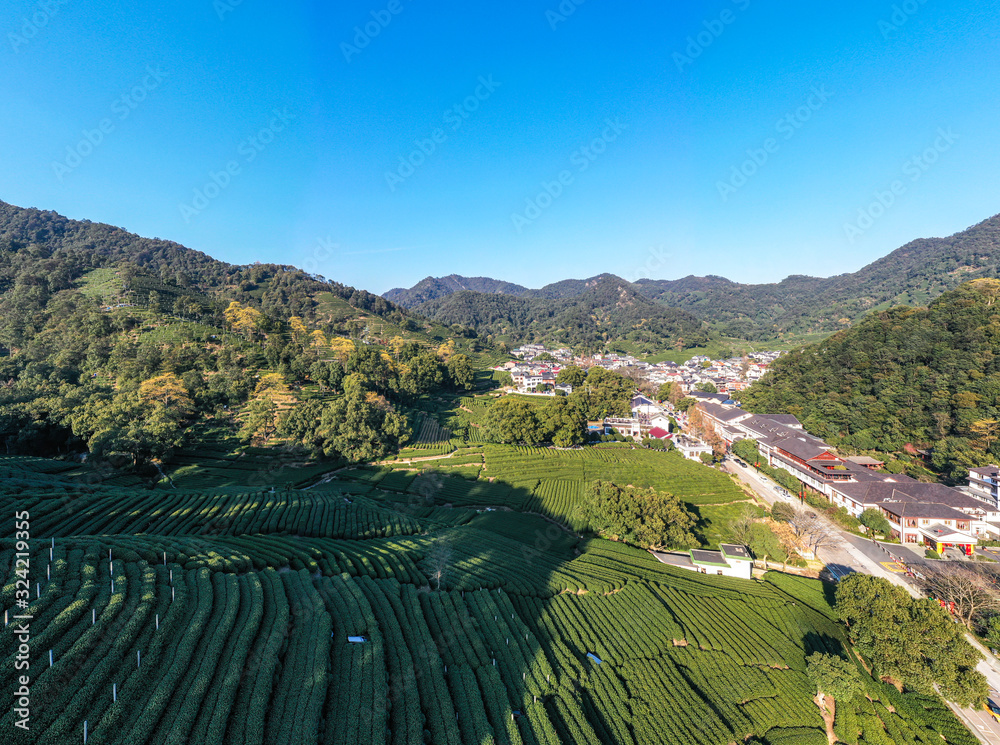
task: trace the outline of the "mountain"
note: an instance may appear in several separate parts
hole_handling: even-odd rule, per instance
[[[945,293],[923,308],[899,307],[870,314],[850,329],[844,330],[818,344],[804,347],[778,359],[764,378],[740,395],[744,408],[757,413],[788,413],[796,415],[810,431],[847,450],[900,454],[908,444],[933,450],[932,465],[953,482],[964,483],[969,467],[998,462],[1000,452],[1000,279],[977,279]]]
[[[793,275],[775,284],[741,284],[719,276],[690,276],[675,280],[639,279],[633,289],[659,304],[680,309],[702,319],[723,335],[749,339],[772,339],[786,333],[816,333],[840,330],[870,311],[900,304],[924,304],[969,279],[1000,276],[1000,214],[949,237],[915,240],[858,271],[827,278]],[[578,295],[594,284],[613,275],[602,275],[588,280],[565,280],[534,290],[507,291],[524,298],[564,299]],[[430,299],[438,300],[460,290],[495,292],[471,286],[458,287],[429,277],[418,284],[436,288],[434,296],[410,303],[409,295],[403,304],[413,308]],[[429,305],[421,310],[433,317],[439,305]],[[480,279],[479,287],[486,288],[500,281]],[[449,315],[457,320],[463,317],[456,312]],[[471,319],[456,322],[472,323]]]
[[[214,300],[216,316],[224,305],[234,300],[250,305],[281,320],[297,315],[309,322],[324,322],[330,331],[345,330],[348,321],[371,315],[402,322],[407,312],[378,295],[307,274],[296,267],[270,264],[232,265],[171,241],[141,237],[117,227],[83,220],[72,220],[54,212],[19,207],[0,201],[0,311],[0,325],[12,313],[38,312],[55,293],[80,287],[90,271],[112,268],[128,277],[142,276],[146,292],[152,282],[161,295],[172,297],[194,291]],[[116,293],[128,288],[127,280],[109,288]]]
[[[191,433],[211,431],[211,437],[265,445],[278,433],[292,451],[347,461],[371,460],[394,451],[410,435],[407,410],[428,393],[467,390],[474,381],[473,362],[482,348],[473,333],[449,340],[449,332],[376,295],[312,275],[294,267],[269,264],[231,265],[173,242],[140,237],[121,229],[0,202],[0,452],[42,454],[86,453],[98,460],[113,459],[155,478],[177,449],[193,444]],[[349,418],[354,428],[339,426]]]
[[[513,341],[533,340],[601,349],[608,343],[628,343],[656,350],[678,345],[690,347],[705,343],[707,338],[701,321],[689,313],[655,303],[642,295],[628,282],[612,275],[604,275],[585,281],[572,281],[550,291],[549,296],[538,296],[538,291],[524,297],[462,291],[415,306],[415,311],[444,324],[470,325],[483,333],[506,337]]]
[[[465,291],[511,295],[517,296],[528,292],[527,288],[512,283],[481,277],[466,277],[453,274],[441,278],[427,277],[409,289],[395,288],[384,293],[383,297],[397,304],[408,308],[458,292]]]
[[[818,278],[795,275],[773,284],[740,285],[718,277],[688,277],[678,280],[638,280],[637,285],[641,291],[656,301],[682,308],[715,323],[721,332],[736,336],[765,337],[784,332],[823,332],[842,328],[871,310],[902,304],[923,304],[969,279],[1000,276],[1000,214],[949,237],[914,240],[856,272],[827,278]]]

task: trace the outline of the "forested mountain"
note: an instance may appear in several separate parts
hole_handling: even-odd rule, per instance
[[[603,275],[587,283],[582,292],[554,298],[501,295],[462,291],[418,305],[414,310],[445,324],[461,324],[474,327],[482,333],[508,337],[516,341],[535,340],[600,350],[608,342],[624,341],[653,349],[677,346],[695,347],[708,341],[703,323],[689,313],[654,303],[637,292],[631,284],[611,275]]]
[[[197,291],[222,303],[237,300],[283,320],[298,315],[308,322],[333,321],[320,318],[322,293],[330,293],[360,310],[401,321],[406,313],[378,295],[312,276],[294,267],[265,264],[236,267],[170,241],[145,238],[109,225],[68,219],[54,212],[20,208],[0,201],[0,315],[8,327],[15,317],[37,313],[55,293],[73,288],[89,271],[110,267],[159,281],[163,292],[174,297],[178,288]],[[0,344],[7,343],[0,333]]]
[[[468,355],[480,349],[474,334],[448,340],[449,330],[429,326],[381,297],[279,265],[234,266],[171,242],[142,238],[121,229],[0,203],[0,448],[7,453],[53,454],[84,453],[99,457],[130,457],[132,468],[148,468],[189,441],[194,428],[203,425],[250,442],[266,442],[278,431],[306,453],[351,461],[375,458],[396,448],[410,431],[404,408],[438,388],[463,389],[473,377]]]
[[[633,288],[661,305],[678,308],[698,317],[726,336],[750,339],[772,339],[783,333],[814,333],[840,330],[871,310],[902,304],[924,304],[946,291],[977,277],[1000,277],[1000,214],[950,237],[915,240],[854,273],[825,278],[792,275],[778,283],[754,285],[742,284],[717,276],[690,276],[675,280],[640,279]],[[439,299],[462,289],[484,292],[502,292],[528,298],[566,299],[584,292],[596,283],[614,275],[602,275],[588,280],[564,280],[536,290],[485,289],[499,281],[478,279],[479,286],[461,286],[428,277],[410,291],[393,290],[385,296],[411,307],[431,299]],[[431,305],[422,310],[432,316],[445,304]],[[455,311],[448,316],[461,323],[473,323]],[[434,287],[433,297],[416,289]],[[544,312],[545,305],[532,306]]]
[[[466,277],[453,274],[441,278],[427,277],[409,289],[395,288],[384,293],[383,297],[399,305],[410,308],[425,302],[443,297],[456,292],[466,291],[501,294],[518,296],[528,292],[527,288],[512,283],[481,277]]]
[[[969,467],[998,462],[1000,451],[1000,280],[979,278],[942,295],[925,308],[899,307],[871,314],[850,329],[839,332],[823,342],[797,350],[777,360],[764,378],[740,395],[746,409],[759,413],[792,413],[812,432],[845,449],[901,452],[908,443],[933,449],[932,464],[954,483],[964,481]]]

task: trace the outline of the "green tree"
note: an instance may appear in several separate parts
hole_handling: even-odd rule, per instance
[[[565,397],[557,396],[548,401],[540,410],[538,415],[540,423],[546,434],[546,439],[550,440],[555,446],[565,448],[580,445],[586,440],[586,418],[578,408]]]
[[[824,697],[829,696],[845,705],[850,700],[862,690],[862,681],[857,668],[853,663],[841,657],[818,652],[814,653],[806,658],[807,667],[806,671],[808,676],[818,692],[822,707]]]
[[[711,381],[708,381],[700,383],[695,387],[698,391],[711,394],[716,394],[719,392],[717,387]]]
[[[483,419],[482,432],[487,441],[508,444],[538,445],[546,440],[547,434],[546,429],[536,413],[535,408],[528,400],[519,397],[509,396],[493,402],[489,407]]]
[[[892,529],[888,521],[885,517],[882,512],[874,508],[866,508],[859,516],[859,521],[871,531],[885,536],[890,534]]]
[[[693,533],[696,518],[677,497],[671,494],[633,487],[622,487],[612,483],[596,481],[584,496],[584,515],[592,530],[598,534],[610,537],[615,536],[630,544],[649,549],[683,548],[699,545]]]
[[[985,701],[988,687],[985,677],[975,669],[982,656],[964,638],[961,626],[952,622],[950,615],[933,599],[912,599],[905,590],[884,579],[862,574],[852,574],[837,583],[835,610],[848,627],[850,637],[859,652],[869,661],[877,676],[898,683],[921,693],[933,694],[935,684],[945,697],[961,706],[979,706]]]
[[[341,397],[324,406],[313,438],[323,455],[330,457],[339,456],[350,462],[362,462],[380,459],[396,451],[410,438],[412,431],[406,418],[391,407],[385,399],[354,386]]]
[[[255,398],[248,403],[241,415],[241,426],[238,434],[244,441],[257,442],[265,446],[276,429],[277,406],[271,396],[265,394]]]
[[[752,465],[759,461],[759,450],[756,440],[749,438],[736,441],[731,447],[732,453]]]
[[[453,388],[460,390],[466,390],[471,389],[475,373],[467,355],[459,353],[454,355],[448,360],[447,367],[448,378]]]
[[[587,377],[586,371],[578,366],[569,366],[560,370],[556,377],[556,382],[559,384],[570,385],[575,389],[583,384]]]
[[[782,562],[787,561],[787,555],[778,536],[764,523],[755,523],[750,527],[748,545],[755,557],[762,559],[766,557],[775,561]]]

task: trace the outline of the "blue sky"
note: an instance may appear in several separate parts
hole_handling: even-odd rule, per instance
[[[121,226],[145,236],[172,239],[232,263],[285,262],[376,293],[446,273],[490,276],[531,286],[608,271],[629,278],[717,274],[745,282],[776,281],[792,273],[826,276],[855,270],[914,238],[948,235],[999,212],[1000,2],[924,0],[789,4],[772,0],[714,0],[689,9],[649,1],[618,5],[603,0],[525,3],[382,0],[281,5],[255,0],[144,0],[101,4],[70,0],[8,0],[1,12],[0,200]]]

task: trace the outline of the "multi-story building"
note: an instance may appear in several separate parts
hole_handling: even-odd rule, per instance
[[[970,469],[968,484],[968,492],[973,496],[981,499],[1000,508],[1000,470],[996,464],[984,467]]]

